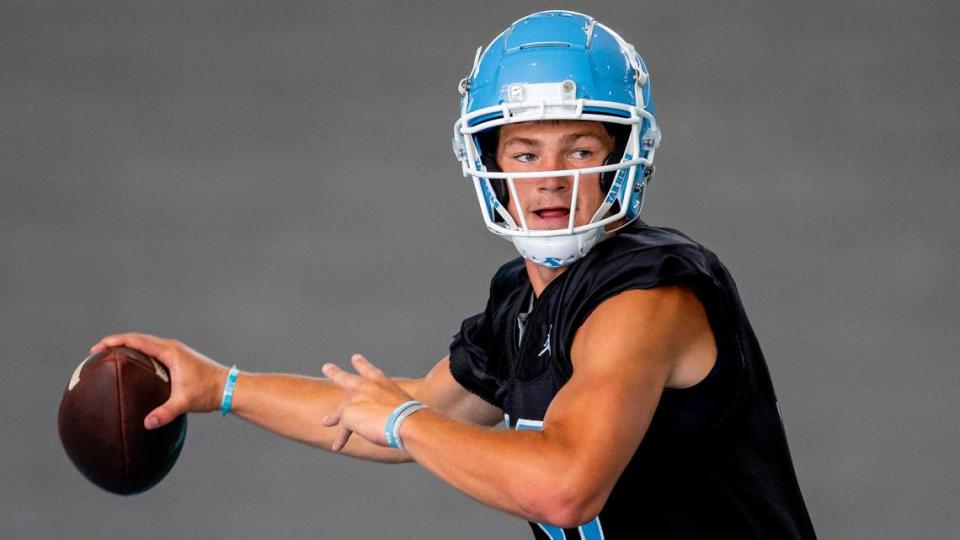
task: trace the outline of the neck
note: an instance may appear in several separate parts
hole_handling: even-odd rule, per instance
[[[544,289],[555,279],[565,271],[567,267],[554,268],[550,268],[539,265],[529,260],[524,260],[525,267],[534,292],[535,296],[539,297]]]

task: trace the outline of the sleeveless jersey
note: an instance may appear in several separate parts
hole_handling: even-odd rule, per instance
[[[493,276],[486,310],[464,321],[450,348],[450,372],[463,387],[503,410],[508,428],[539,429],[550,402],[574,372],[569,352],[577,329],[601,302],[623,291],[678,284],[690,287],[702,302],[714,334],[718,352],[715,366],[701,382],[687,389],[665,389],[647,431],[597,518],[577,528],[567,530],[544,524],[531,523],[536,539],[638,539],[756,538],[771,539],[816,538],[800,492],[768,370],[730,274],[713,253],[677,231],[636,222],[600,244],[552,281],[530,307],[532,289],[521,258],[507,263]]]

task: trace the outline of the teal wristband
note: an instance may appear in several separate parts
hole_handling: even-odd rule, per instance
[[[398,439],[395,435],[395,425],[399,417],[408,409],[420,405],[422,408],[422,403],[415,400],[409,400],[396,407],[388,418],[384,428],[385,439],[388,447],[393,448],[400,448]]]
[[[225,383],[220,408],[222,416],[226,416],[230,413],[233,394],[239,373],[238,367],[234,365],[231,368]]]
[[[398,415],[394,423],[392,431],[393,438],[396,444],[396,448],[406,453],[406,451],[400,435],[401,426],[405,419],[414,413],[423,409],[427,408],[427,406],[418,402],[406,408]]]

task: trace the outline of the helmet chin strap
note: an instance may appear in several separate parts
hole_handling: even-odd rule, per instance
[[[557,268],[568,266],[586,255],[594,245],[606,236],[600,227],[568,235],[547,237],[535,237],[515,236],[511,238],[517,250],[522,257],[544,267]]]

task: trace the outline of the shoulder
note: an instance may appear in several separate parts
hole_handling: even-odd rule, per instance
[[[637,221],[616,235],[600,243],[583,259],[571,267],[556,294],[560,313],[557,321],[566,339],[571,340],[580,326],[601,304],[627,291],[650,291],[661,288],[655,293],[626,295],[611,303],[606,309],[615,319],[620,310],[636,312],[635,302],[640,302],[654,310],[668,307],[663,302],[677,302],[676,308],[686,312],[698,309],[703,305],[714,303],[723,287],[724,271],[716,256],[697,242],[677,230],[661,227],[653,227]]]
[[[625,266],[660,263],[663,259],[681,259],[695,270],[709,272],[712,267],[720,264],[716,255],[703,245],[677,229],[649,225],[641,221],[636,221],[596,247],[595,266],[608,266],[614,269]]]
[[[704,378],[713,366],[717,355],[715,339],[705,308],[696,293],[689,287],[682,285],[666,285],[651,289],[628,290],[602,301],[578,329],[571,349],[574,366],[582,366],[585,358],[592,363],[603,357],[616,358],[620,366],[640,357],[646,362],[662,362],[666,369],[665,387],[684,388],[692,386]]]
[[[677,230],[650,226],[642,222],[635,222],[596,246],[587,256],[573,266],[567,279],[567,300],[577,304],[589,298],[595,298],[591,304],[628,289],[647,289],[674,284],[683,284],[698,287],[716,285],[724,273],[723,267],[715,255],[699,243]]]
[[[606,299],[599,304],[582,326],[583,331],[597,330],[600,335],[609,333],[610,329],[619,327],[649,330],[655,328],[672,326],[679,321],[687,321],[692,311],[702,310],[702,305],[696,295],[689,287],[682,285],[666,285],[650,289],[633,289],[623,291]],[[624,332],[631,339],[635,338],[640,332]]]

